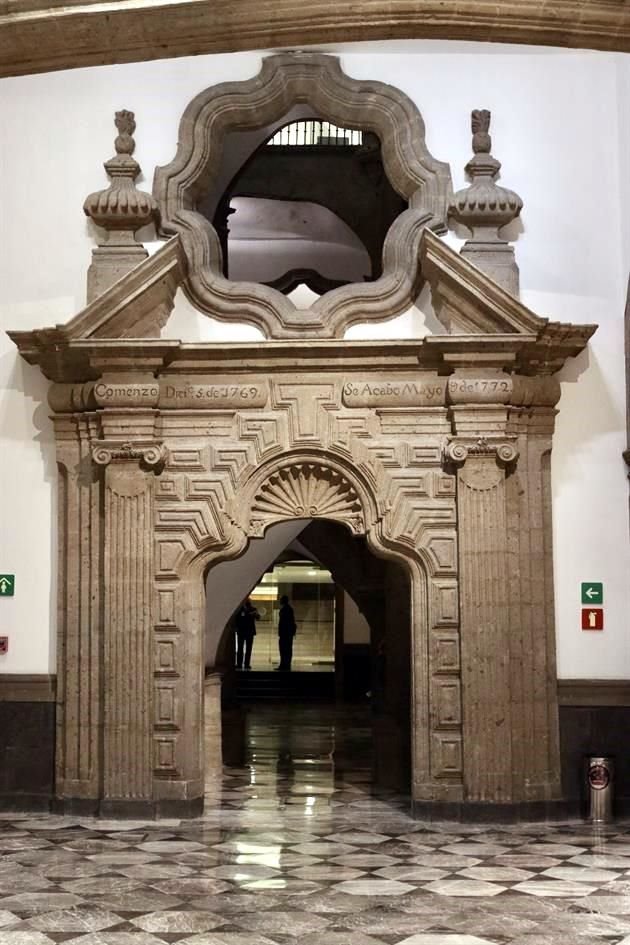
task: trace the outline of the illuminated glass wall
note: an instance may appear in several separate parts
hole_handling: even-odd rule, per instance
[[[335,586],[329,571],[310,561],[289,561],[274,566],[272,570],[264,574],[260,582],[250,596],[260,615],[252,656],[252,669],[266,670],[275,667],[279,662],[277,629],[280,598],[286,594],[294,610],[297,628],[293,652],[293,670],[334,670]]]

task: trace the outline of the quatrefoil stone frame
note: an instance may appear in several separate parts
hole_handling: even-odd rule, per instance
[[[153,190],[161,215],[160,233],[166,237],[179,234],[189,266],[184,288],[193,306],[215,319],[253,324],[268,338],[341,338],[353,323],[388,320],[411,308],[422,284],[418,250],[423,229],[428,226],[438,233],[446,232],[447,209],[452,189],[450,166],[433,158],[426,147],[424,122],[416,106],[404,93],[384,83],[353,80],[342,71],[338,58],[317,54],[280,54],[264,59],[260,73],[248,81],[221,83],[202,92],[187,106],[180,124],[178,150],[171,164],[156,169]],[[388,231],[383,248],[383,272],[375,282],[342,286],[324,294],[308,309],[298,309],[284,294],[263,284],[231,281],[224,277],[220,241],[212,225],[197,209],[200,201],[215,185],[227,136],[232,130],[256,130],[279,124],[294,106],[305,103],[318,114],[340,126],[373,131],[381,141],[383,165],[393,187],[409,202],[409,208],[397,217]]]

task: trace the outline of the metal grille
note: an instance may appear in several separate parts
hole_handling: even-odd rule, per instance
[[[353,130],[341,128],[327,121],[315,120],[303,120],[293,122],[279,129],[267,143],[270,146],[356,146],[363,144],[363,132],[359,130]]]

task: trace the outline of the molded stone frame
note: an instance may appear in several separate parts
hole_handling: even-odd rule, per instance
[[[185,272],[177,236],[62,327],[10,333],[23,356],[54,382],[50,390],[59,470],[56,796],[61,809],[133,815],[194,814],[202,808],[204,777],[220,771],[218,742],[203,747],[204,573],[213,562],[235,558],[273,523],[288,519],[327,518],[366,538],[371,550],[405,565],[411,583],[411,684],[412,800],[422,816],[542,816],[561,801],[552,568],[550,454],[559,385],[554,373],[583,349],[595,327],[553,323],[537,316],[425,228],[418,251],[444,333],[413,341],[340,342],[334,339],[258,344],[191,344],[151,337],[151,310],[162,324]],[[204,687],[215,734],[220,728],[220,685]]]
[[[412,307],[422,284],[417,254],[424,226],[444,233],[452,185],[449,166],[432,158],[426,146],[424,122],[414,103],[398,90],[383,83],[353,80],[343,73],[337,58],[314,54],[281,54],[264,59],[260,73],[252,80],[219,84],[200,93],[188,106],[180,123],[178,151],[172,164],[156,169],[153,191],[160,208],[162,236],[179,234],[189,266],[185,289],[192,304],[215,319],[238,319],[256,326],[269,338],[343,337],[347,328],[356,322],[388,320]],[[372,283],[346,285],[327,292],[307,310],[297,309],[290,299],[271,287],[255,283],[229,281],[223,277],[219,237],[209,221],[196,210],[197,199],[210,190],[217,173],[226,135],[232,130],[261,129],[281,120],[296,104],[308,103],[318,115],[341,126],[372,131],[380,137],[384,167],[391,184],[410,204],[390,227],[383,248],[383,274]]]

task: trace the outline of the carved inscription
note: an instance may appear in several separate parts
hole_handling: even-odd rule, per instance
[[[268,396],[268,387],[266,383],[255,381],[246,384],[225,382],[209,384],[178,378],[172,380],[162,379],[160,385],[159,406],[163,409],[196,408],[257,408],[266,406]]]
[[[448,379],[448,396],[451,403],[508,403],[513,390],[513,382],[511,377],[507,375],[500,375],[495,377],[477,378],[453,376]]]
[[[94,395],[99,406],[129,406],[141,404],[152,406],[156,404],[159,394],[159,387],[157,382],[139,383],[112,383],[105,381],[98,381],[94,387]]]
[[[394,381],[386,381],[382,379],[351,379],[345,381],[343,387],[343,403],[349,407],[371,407],[438,406],[444,404],[445,398],[446,379],[433,375],[417,375],[411,378],[400,378]]]

